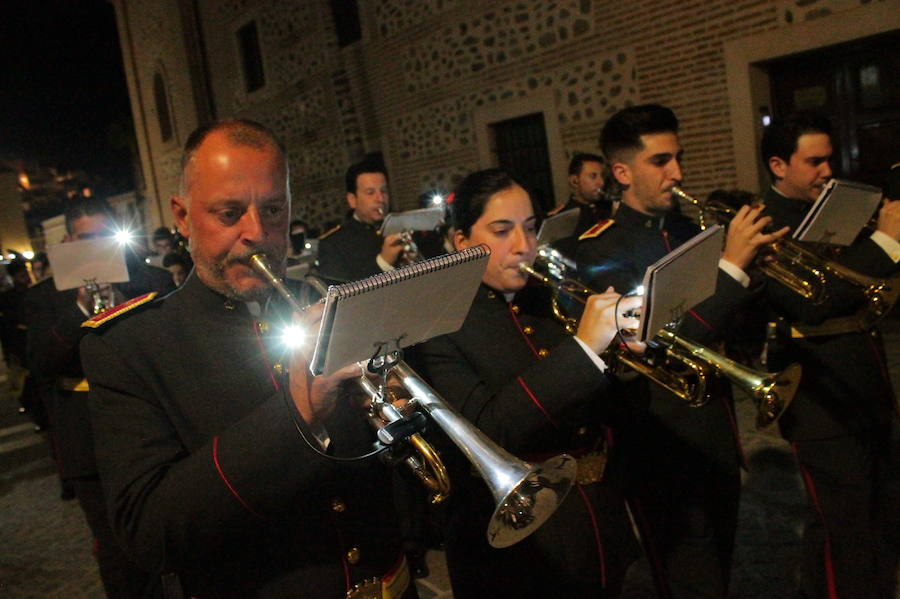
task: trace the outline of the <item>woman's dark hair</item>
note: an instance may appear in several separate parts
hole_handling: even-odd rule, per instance
[[[504,171],[495,168],[475,172],[468,175],[456,188],[451,206],[454,227],[468,237],[474,224],[481,216],[489,199],[495,194],[518,184]]]

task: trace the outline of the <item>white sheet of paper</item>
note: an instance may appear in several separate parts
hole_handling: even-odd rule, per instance
[[[385,218],[381,228],[381,233],[385,236],[405,230],[416,231],[430,231],[442,224],[444,217],[444,208],[441,206],[437,206],[396,213],[389,213]]]
[[[715,225],[701,232],[647,268],[643,281],[644,293],[639,331],[641,342],[651,339],[666,325],[681,318],[687,310],[714,294],[718,275],[718,262],[721,256],[725,232],[722,227]]]
[[[876,210],[881,198],[881,190],[876,187],[844,180],[832,179],[825,187],[801,223],[793,234],[794,239],[805,242],[824,243],[846,246],[851,244]]]
[[[330,374],[347,365],[371,358],[381,345],[407,347],[459,329],[468,313],[488,261],[488,255],[436,269],[419,275],[403,278],[405,274],[428,268],[429,263],[448,263],[474,249],[432,259],[345,285],[329,287],[323,316],[311,365],[312,374]],[[355,285],[359,290],[342,297],[340,290]],[[394,279],[389,285],[381,283]]]
[[[63,290],[81,287],[88,281],[93,280],[99,283],[116,283],[129,281],[123,246],[116,239],[109,237],[98,238],[51,245],[47,247],[48,258],[53,268],[54,283],[58,290]]]
[[[552,244],[560,239],[573,236],[580,214],[580,209],[573,208],[544,219],[539,230],[537,237],[539,245]]]

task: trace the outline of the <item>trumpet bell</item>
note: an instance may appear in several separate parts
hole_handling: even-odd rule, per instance
[[[524,468],[518,481],[500,481],[498,489],[506,496],[498,497],[498,493],[493,493],[498,502],[488,526],[487,537],[490,545],[496,548],[508,547],[527,537],[544,523],[564,500],[576,477],[576,461],[565,453],[549,459],[538,465],[524,464]],[[515,474],[506,469],[505,476]]]
[[[507,547],[525,538],[542,525],[564,500],[575,480],[576,464],[574,459],[565,454],[554,457],[536,466],[520,460],[495,443],[478,429],[462,419],[456,411],[441,398],[401,360],[393,369],[416,402],[444,432],[478,471],[494,498],[496,507],[488,524],[487,539],[490,545],[497,548]]]

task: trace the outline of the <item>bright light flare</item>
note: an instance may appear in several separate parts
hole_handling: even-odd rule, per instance
[[[439,206],[445,204],[446,201],[443,195],[436,193],[430,197],[430,202],[432,206]]]
[[[282,345],[291,350],[300,348],[305,345],[307,337],[306,331],[302,327],[295,325],[290,325],[282,329],[281,338]]]
[[[121,245],[126,245],[131,244],[134,239],[134,234],[130,230],[124,229],[120,229],[115,232],[114,236],[117,242]]]
[[[25,259],[30,260],[34,258],[34,252],[30,251],[24,251],[22,254]]]
[[[634,290],[627,295],[631,296],[635,296],[642,297],[644,294],[644,285],[640,285],[634,289]]]

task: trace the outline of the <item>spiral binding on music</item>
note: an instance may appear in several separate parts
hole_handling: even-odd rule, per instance
[[[375,289],[379,289],[393,284],[457,265],[463,263],[479,259],[490,254],[489,247],[484,244],[470,248],[451,254],[444,255],[429,259],[404,267],[390,271],[377,274],[364,279],[330,287],[327,295],[341,299],[352,297]]]

